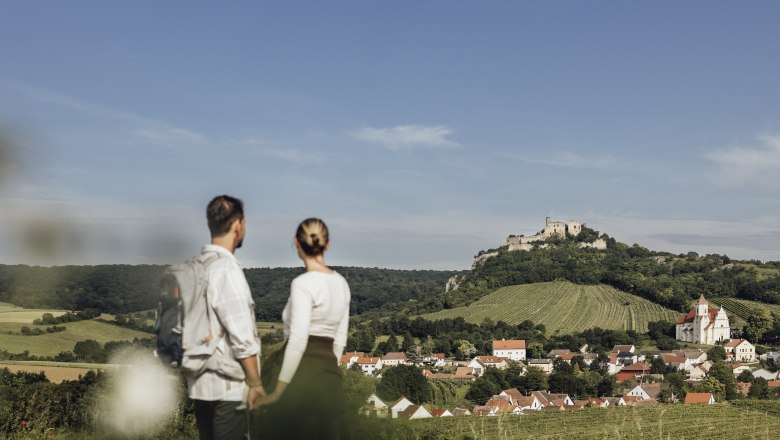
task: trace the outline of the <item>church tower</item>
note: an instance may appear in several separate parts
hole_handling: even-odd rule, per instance
[[[696,315],[699,316],[708,315],[709,310],[708,309],[708,303],[705,299],[703,294],[701,294],[699,299],[695,302],[696,311]]]
[[[700,297],[694,304],[696,314],[693,325],[694,339],[694,343],[703,344],[712,344],[708,339],[706,330],[709,324],[709,309],[707,301],[704,299],[704,295],[702,293]]]

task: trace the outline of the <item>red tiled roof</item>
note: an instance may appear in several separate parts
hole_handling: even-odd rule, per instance
[[[631,379],[637,378],[641,376],[641,372],[625,372],[625,373],[621,371],[616,374],[616,381],[618,382],[622,382],[626,380]]]
[[[645,372],[649,372],[651,368],[647,363],[643,362],[638,362],[624,367],[620,372],[635,372],[640,373]]]
[[[666,363],[685,363],[686,359],[685,357],[677,356],[673,354],[665,353],[661,353],[660,356],[662,360]]]
[[[367,357],[369,358],[363,357],[361,357],[357,359],[357,363],[360,364],[375,364],[379,362],[381,358],[375,357]]]
[[[476,359],[477,359],[483,364],[495,364],[503,362],[508,360],[507,358],[494,356],[477,356]]]
[[[770,381],[767,381],[768,386],[771,387],[780,387],[780,380],[774,380]]]
[[[696,316],[696,309],[692,307],[687,315],[682,315],[677,319],[676,324],[681,324],[693,322]],[[714,322],[716,316],[720,309],[716,308],[709,308],[708,312],[710,323]]]
[[[526,345],[525,340],[493,340],[493,348],[494,350],[498,349],[502,350],[511,349],[525,349]]]
[[[407,358],[405,353],[401,352],[390,352],[383,356],[383,360],[406,360]]]
[[[447,411],[446,409],[432,409],[430,412],[432,416],[437,417],[439,417]]]
[[[431,356],[433,358],[441,359],[441,360],[445,359],[445,354],[443,353],[432,353]]]
[[[736,347],[744,341],[743,339],[731,339],[730,341],[725,344],[724,343],[724,348],[727,347],[732,348]]]
[[[711,396],[712,398],[712,393],[700,393],[690,392],[686,394],[684,403],[686,404],[709,403]]]

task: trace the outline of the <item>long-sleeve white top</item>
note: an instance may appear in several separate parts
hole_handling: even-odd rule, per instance
[[[307,346],[309,336],[334,338],[333,350],[337,360],[340,357],[346,344],[349,315],[350,293],[349,287],[344,277],[335,272],[328,273],[316,271],[309,271],[295,278],[291,285],[291,293],[283,313],[284,331],[287,342],[279,380],[288,383],[292,380]]]

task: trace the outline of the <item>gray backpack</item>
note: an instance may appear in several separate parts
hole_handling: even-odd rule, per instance
[[[226,343],[226,354],[217,349],[221,338],[213,337],[219,330],[219,322],[208,300],[208,267],[221,257],[216,253],[208,253],[193,257],[181,264],[168,267],[161,279],[155,331],[157,338],[157,346],[156,355],[166,364],[175,369],[197,376],[208,370],[218,372],[229,377],[243,380],[244,374],[240,364],[233,357]]]

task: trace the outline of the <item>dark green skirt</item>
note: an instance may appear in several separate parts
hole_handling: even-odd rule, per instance
[[[310,336],[307,346],[297,370],[284,393],[276,403],[263,407],[256,413],[252,439],[291,439],[321,440],[339,439],[340,423],[344,415],[345,400],[342,387],[342,374],[333,351],[333,339],[314,336]]]

